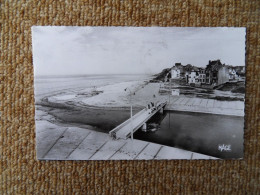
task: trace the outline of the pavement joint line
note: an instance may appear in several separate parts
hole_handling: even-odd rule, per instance
[[[109,160],[118,152],[128,143],[126,141],[119,149],[115,151],[116,152],[112,154],[107,160]]]
[[[66,132],[68,128],[66,128],[63,132],[58,138],[52,145],[48,150],[42,157],[44,160],[45,157],[56,144],[65,133]]]
[[[196,98],[192,98],[192,106],[196,106],[193,104],[196,102],[197,98],[195,97]]]
[[[181,98],[178,98],[178,100],[174,102],[175,106],[177,104],[178,105],[183,99],[183,97],[179,97]]]
[[[216,99],[215,101],[214,99],[213,104],[213,108],[215,108]]]
[[[182,97],[184,98],[179,102],[179,105],[183,105],[181,103],[185,102],[186,101],[186,97]]]
[[[109,140],[108,140],[98,148],[94,153],[95,154],[93,154],[89,157],[89,161],[97,152],[99,152],[102,147],[107,143],[108,143]]]
[[[172,104],[174,103],[179,99],[181,98],[174,98],[173,97]]]
[[[205,105],[205,107],[207,107],[208,109],[209,99],[207,99],[207,101]]]
[[[187,105],[190,106],[192,101],[192,98],[188,98],[190,99],[183,105]],[[189,104],[188,105],[188,103],[189,103]]]
[[[182,106],[187,106],[185,105],[189,102],[189,98],[186,98],[183,102]]]
[[[186,98],[184,96],[182,99],[178,104],[182,103]]]
[[[91,133],[90,131],[84,138],[82,141],[80,141],[78,145],[65,157],[67,159],[78,147],[82,144],[80,143],[84,143],[83,142]]]
[[[201,98],[199,103],[198,106],[200,106],[203,100],[203,98]]]
[[[153,159],[155,159],[163,147],[162,145],[158,150],[156,154],[154,155]]]
[[[150,143],[147,143],[143,149],[135,156],[137,157],[134,157],[134,160],[139,156]]]
[[[187,98],[187,100],[184,104],[184,106],[189,105],[188,103],[191,101],[191,98]]]

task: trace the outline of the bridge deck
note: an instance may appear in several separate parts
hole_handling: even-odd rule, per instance
[[[154,107],[153,107],[150,109],[145,108],[133,116],[131,120],[131,118],[127,120],[123,123],[118,126],[109,132],[110,136],[114,137],[116,139],[120,138],[125,139],[129,138],[133,129],[133,133],[136,131],[146,122],[154,115],[163,108],[165,107],[166,103],[165,101],[164,103],[157,104],[159,105]]]

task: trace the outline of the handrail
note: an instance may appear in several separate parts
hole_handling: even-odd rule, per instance
[[[108,133],[110,133],[114,131],[115,132],[120,128],[125,125],[129,123],[131,120],[131,118],[128,118],[130,119],[128,119],[113,129]],[[146,109],[145,108],[143,109],[137,113],[132,117],[132,119],[136,119],[135,118],[143,113]]]
[[[109,132],[109,135],[115,138],[117,138],[117,137],[116,133],[123,127],[130,123],[133,119],[137,118],[138,116],[142,114],[146,111],[147,111],[147,108],[145,108],[143,109],[139,112],[135,114],[132,118],[130,118],[119,125],[113,129]],[[146,117],[145,118],[145,119],[136,126],[133,130],[134,132],[138,129],[143,125],[143,123],[147,122],[149,119],[150,118],[155,114],[167,104],[167,102],[163,102],[156,106],[156,110],[155,110]],[[127,132],[124,134],[122,134],[124,132],[120,133],[125,136],[125,137],[129,137],[129,132]]]

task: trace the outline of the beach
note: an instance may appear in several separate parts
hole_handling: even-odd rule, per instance
[[[53,87],[50,92],[46,92],[40,95],[36,95],[36,104],[52,107],[80,108],[113,110],[114,109],[128,109],[131,105],[135,109],[140,109],[145,107],[150,103],[167,102],[166,110],[194,112],[239,116],[244,116],[244,101],[236,100],[218,100],[219,96],[224,97],[238,97],[242,99],[244,97],[236,93],[232,94],[229,92],[224,92],[217,90],[205,95],[200,92],[194,92],[193,96],[186,94],[188,90],[178,96],[174,95],[160,94],[159,92],[162,87],[166,87],[164,83],[153,83],[148,80],[153,77],[147,75],[134,80],[131,76],[128,80],[125,78],[120,80],[118,79],[113,82],[105,82],[106,78],[102,83],[99,79],[99,84],[95,82],[96,86],[91,83],[85,83],[85,88],[81,82],[81,86],[60,88],[59,90],[53,90]]]

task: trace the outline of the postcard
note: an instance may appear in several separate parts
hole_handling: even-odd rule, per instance
[[[245,47],[246,29],[229,27],[107,27],[45,26],[32,26],[32,35],[34,78],[35,106],[36,141],[37,159],[42,160],[159,160],[166,159],[170,160],[179,159],[242,159],[243,155],[245,80]]]

